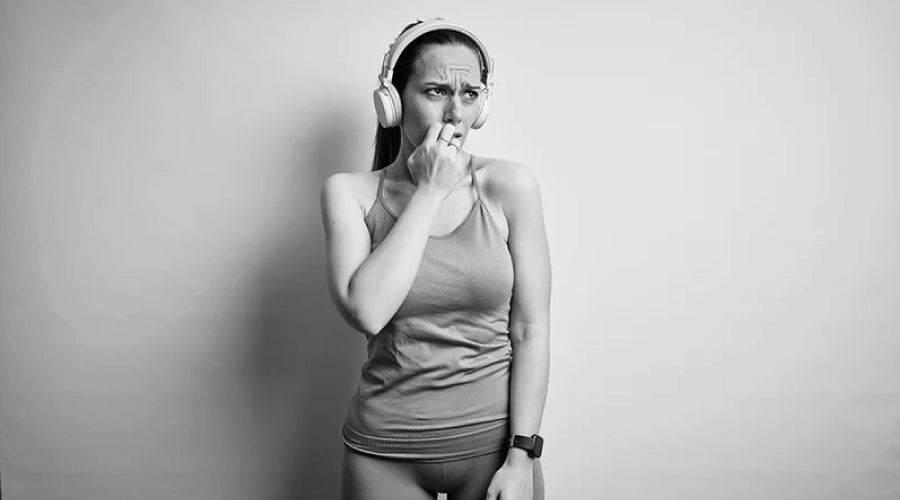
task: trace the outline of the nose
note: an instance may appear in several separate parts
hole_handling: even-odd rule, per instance
[[[459,95],[450,98],[447,102],[444,115],[444,122],[456,124],[462,121],[462,105]]]

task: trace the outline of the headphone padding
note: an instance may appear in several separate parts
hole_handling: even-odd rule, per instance
[[[490,103],[489,96],[485,96],[479,109],[478,115],[470,128],[474,129],[478,129],[482,127],[486,121],[489,113]]]
[[[379,124],[383,127],[387,119],[386,115],[389,101],[386,97],[385,92],[382,87],[378,87],[373,93],[374,106]]]
[[[401,109],[401,102],[398,94],[395,88],[390,83],[380,86],[375,90],[373,95],[375,108],[379,123],[385,128],[391,128],[400,125]]]
[[[402,118],[402,102],[399,94],[395,87],[390,82],[385,86],[392,103],[392,119],[386,127],[395,127],[400,125]]]

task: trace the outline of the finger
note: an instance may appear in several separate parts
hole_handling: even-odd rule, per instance
[[[449,123],[445,123],[441,129],[437,140],[444,141],[449,143],[452,138],[455,131],[454,125]]]
[[[435,143],[442,128],[442,124],[439,122],[433,124],[427,129],[423,144],[428,144]]]
[[[454,138],[449,141],[448,146],[449,147],[451,146],[455,148],[458,153],[461,149],[461,143],[458,138]]]

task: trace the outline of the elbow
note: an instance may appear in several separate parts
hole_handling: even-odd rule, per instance
[[[385,317],[385,311],[378,307],[378,301],[373,300],[369,297],[360,294],[358,290],[354,290],[352,281],[347,287],[343,289],[336,287],[332,287],[332,296],[341,316],[352,328],[362,333],[368,338],[381,332],[391,318],[390,316]]]
[[[347,288],[345,304],[348,312],[348,316],[353,317],[350,321],[354,328],[368,337],[374,336],[381,332],[386,325],[390,320],[392,315],[386,317],[384,308],[379,306],[379,300],[373,300],[371,294],[367,294],[354,286],[352,279]]]
[[[374,318],[370,317],[371,315],[358,314],[356,317],[356,329],[364,334],[368,337],[374,336],[381,332],[386,324],[384,321],[380,321]]]
[[[341,313],[345,320],[351,327],[369,337],[373,336],[381,332],[387,322],[379,318],[375,317],[374,311],[367,310],[364,306],[360,305],[355,306],[350,303],[341,308]]]

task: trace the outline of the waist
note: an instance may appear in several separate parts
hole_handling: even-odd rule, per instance
[[[384,456],[417,460],[448,460],[471,457],[500,450],[504,448],[509,414],[509,359],[502,359],[497,363],[476,373],[462,373],[446,379],[434,378],[427,373],[418,375],[388,370],[364,370],[358,389],[349,407],[343,431],[345,443],[358,451]]]
[[[359,452],[386,458],[409,460],[419,462],[440,462],[470,458],[502,450],[506,447],[508,432],[508,418],[497,421],[485,422],[453,429],[435,430],[422,430],[402,435],[382,436],[370,435],[356,429],[349,420],[345,422],[342,431],[343,440],[346,445]]]

